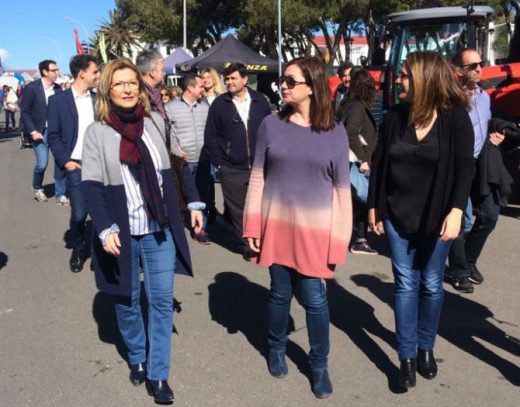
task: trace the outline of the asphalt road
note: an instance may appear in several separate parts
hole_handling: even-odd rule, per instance
[[[289,375],[283,379],[274,379],[268,374],[265,359],[265,308],[269,279],[265,269],[244,262],[241,257],[227,249],[230,245],[225,226],[220,222],[210,230],[214,244],[206,247],[190,242],[195,271],[195,278],[179,276],[175,283],[175,296],[183,308],[175,317],[170,384],[174,387],[177,406],[201,407],[326,406],[520,406],[520,258],[519,207],[510,207],[501,218],[484,251],[478,266],[487,280],[471,294],[461,295],[447,285],[444,310],[435,352],[439,365],[439,374],[433,382],[418,377],[417,387],[403,394],[395,387],[398,368],[393,330],[392,279],[384,242],[374,241],[384,254],[378,256],[350,255],[346,265],[338,268],[336,282],[329,284],[331,319],[330,373],[334,388],[333,396],[324,400],[316,400],[311,392],[306,357],[308,346],[303,309],[294,301],[291,313],[294,327],[288,348]],[[33,200],[31,180],[34,157],[31,149],[20,150],[17,135],[0,133],[0,305],[0,407],[58,407],[81,406],[128,407],[154,405],[143,386],[134,388],[128,381],[128,370],[110,298],[97,292],[92,274],[87,266],[79,275],[68,271],[69,250],[65,246],[64,235],[68,225],[69,209],[55,204],[52,198],[44,205]],[[51,165],[45,177],[47,195],[53,196]]]

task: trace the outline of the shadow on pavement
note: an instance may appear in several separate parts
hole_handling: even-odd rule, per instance
[[[387,376],[389,390],[394,393],[400,393],[405,392],[399,386],[397,381],[399,370],[389,357],[371,337],[369,333],[378,337],[384,341],[393,348],[396,348],[394,333],[383,326],[375,316],[373,307],[364,301],[349,292],[335,281],[331,279],[327,284],[331,323],[339,329],[345,332],[352,341],[382,373]],[[356,282],[355,277],[359,276],[355,276],[351,278]]]
[[[266,359],[268,354],[266,334],[267,330],[267,309],[268,289],[251,281],[239,274],[232,272],[220,272],[215,277],[215,282],[208,286],[209,296],[209,309],[212,319],[227,329],[228,334],[234,334],[241,332],[252,346]],[[297,366],[299,371],[310,380],[311,374],[308,366],[307,355],[303,349],[289,338],[287,345],[286,355]],[[288,332],[294,332],[294,320],[289,316]]]
[[[123,341],[119,331],[115,311],[114,296],[98,292],[94,298],[92,308],[93,317],[97,324],[98,328],[98,334],[99,338],[102,342],[115,345],[116,348],[121,358],[127,361],[127,353],[126,346]]]
[[[210,225],[208,225],[207,229],[211,242],[224,248],[233,253],[243,254],[239,246],[241,242],[235,237],[235,233],[232,228],[224,219],[221,215],[217,215],[215,221]]]
[[[4,252],[0,252],[0,269],[4,268],[7,265],[8,261],[8,257]]]
[[[495,326],[490,320],[502,325],[517,326],[506,321],[497,320],[491,310],[483,305],[469,299],[465,296],[445,291],[444,306],[439,328],[438,335],[469,354],[498,370],[503,377],[515,386],[520,386],[520,367],[498,355],[480,342],[486,342],[516,356],[520,356],[520,344],[507,335],[505,331]],[[393,283],[385,283],[375,276],[365,275],[356,275],[351,278],[357,285],[367,288],[383,302],[392,307],[393,301]]]

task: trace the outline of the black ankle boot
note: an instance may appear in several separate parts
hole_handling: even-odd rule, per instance
[[[416,386],[416,359],[406,359],[401,361],[399,376],[399,386],[405,388],[410,388]]]
[[[146,380],[146,387],[149,395],[154,397],[155,403],[160,404],[172,404],[174,400],[174,395],[166,380],[160,380],[156,381],[152,380]]]
[[[433,354],[433,350],[424,350],[418,349],[417,360],[417,370],[421,376],[425,378],[430,380],[434,378],[437,374],[438,368]]]
[[[131,366],[130,374],[129,378],[131,382],[134,386],[138,386],[144,383],[146,378],[146,367],[145,363],[139,363]]]

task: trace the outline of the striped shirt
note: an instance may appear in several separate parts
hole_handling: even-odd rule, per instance
[[[127,164],[120,163],[123,178],[127,202],[127,206],[129,217],[130,235],[137,236],[153,233],[162,229],[155,220],[148,218],[145,201],[139,185],[131,173]],[[148,149],[156,170],[158,181],[161,191],[161,195],[164,196],[163,189],[163,180],[160,172],[163,168],[159,153],[146,131],[144,131],[142,139]]]

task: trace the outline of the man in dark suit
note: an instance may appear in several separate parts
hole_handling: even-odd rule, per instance
[[[48,142],[58,166],[66,171],[67,187],[71,205],[70,234],[73,249],[69,263],[71,271],[76,273],[82,270],[85,257],[85,223],[87,214],[81,187],[81,167],[83,139],[86,128],[95,120],[95,111],[94,107],[95,95],[90,91],[96,86],[99,79],[99,73],[98,62],[92,55],[75,55],[70,61],[70,71],[74,78],[74,82],[71,88],[54,96],[49,99],[48,118]]]
[[[41,75],[41,79],[30,83],[24,87],[21,102],[21,118],[25,131],[31,135],[36,162],[33,174],[33,188],[35,195],[35,199],[40,202],[47,202],[47,197],[42,188],[44,175],[48,162],[47,121],[47,106],[49,97],[61,91],[60,85],[54,84],[60,74],[55,61],[49,60],[45,60],[39,63],[39,70]],[[68,201],[65,195],[66,188],[64,176],[62,172],[57,169],[55,171],[55,197],[58,204],[68,205]]]
[[[216,98],[210,107],[205,129],[205,146],[212,162],[219,171],[222,190],[226,207],[229,212],[233,228],[241,243],[239,249],[243,251],[244,258],[248,260],[252,253],[242,239],[243,226],[242,220],[250,172],[253,162],[258,128],[262,120],[271,113],[269,103],[264,95],[248,87],[248,77],[246,67],[239,63],[231,63],[224,71],[224,81],[228,91]]]

